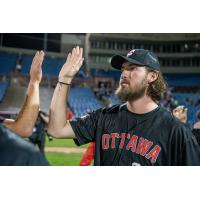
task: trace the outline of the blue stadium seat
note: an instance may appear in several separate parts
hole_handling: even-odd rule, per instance
[[[13,71],[14,71],[16,65],[17,55],[13,53],[10,53],[0,52],[0,74],[8,75],[9,74]]]
[[[90,89],[86,88],[71,88],[68,100],[70,106],[75,116],[75,117],[79,117],[84,115],[97,109],[101,107],[101,105],[99,101],[96,98],[94,94]]]
[[[8,87],[8,83],[2,82],[0,82],[0,101],[1,103],[6,93],[6,91]]]
[[[115,80],[119,80],[121,73],[120,71],[112,70],[104,71],[106,70],[91,69],[91,75],[94,77],[101,77],[110,78],[114,78]]]
[[[200,87],[200,74],[164,74],[164,76],[167,82],[170,86],[196,86]]]

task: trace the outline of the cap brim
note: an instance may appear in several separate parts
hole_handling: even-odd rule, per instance
[[[120,55],[116,55],[112,57],[111,60],[111,66],[116,69],[121,70],[122,65],[124,62],[128,62],[139,65],[144,66],[144,64],[139,62],[136,60],[123,56]]]

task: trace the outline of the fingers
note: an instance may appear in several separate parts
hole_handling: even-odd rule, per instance
[[[45,55],[43,51],[40,51],[38,56],[38,60],[41,65],[44,59],[44,55]]]
[[[83,55],[83,48],[80,48],[80,56],[82,59]]]
[[[70,61],[70,60],[72,56],[72,54],[70,52],[67,57],[66,62],[69,61]]]
[[[76,49],[76,54],[79,55],[80,49],[79,51],[79,46],[77,46]]]
[[[32,63],[35,65],[39,65],[37,64],[41,65],[44,59],[44,57],[45,53],[42,51],[37,51],[34,57]]]
[[[80,58],[82,58],[83,50],[84,49],[79,47],[79,46],[75,46],[77,47],[73,48],[72,53],[73,57]]]

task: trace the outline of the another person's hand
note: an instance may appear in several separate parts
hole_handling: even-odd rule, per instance
[[[180,120],[181,122],[186,123],[187,121],[187,113],[188,109],[183,106],[179,106],[175,108],[175,110],[174,108],[172,112],[174,116]]]
[[[41,67],[44,59],[44,55],[45,55],[43,51],[37,51],[33,59],[30,71],[30,82],[33,83],[40,83],[42,78],[42,71]]]
[[[200,129],[200,121],[198,122],[196,122],[193,127],[195,129]]]
[[[61,70],[59,74],[59,81],[68,84],[70,84],[73,78],[79,70],[82,65],[84,58],[82,57],[83,53],[83,49],[78,47],[74,48],[73,47],[72,53],[69,53],[66,61]]]

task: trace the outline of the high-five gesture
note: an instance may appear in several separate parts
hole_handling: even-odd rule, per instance
[[[59,74],[59,82],[64,82],[62,83],[70,84],[73,78],[79,70],[82,65],[84,58],[82,57],[83,53],[83,49],[78,46],[75,48],[73,48],[72,52],[68,54],[67,59],[61,70]]]
[[[183,106],[179,106],[175,108],[175,110],[174,108],[172,112],[174,116],[180,120],[181,122],[186,123],[187,121],[187,113],[188,109]]]

